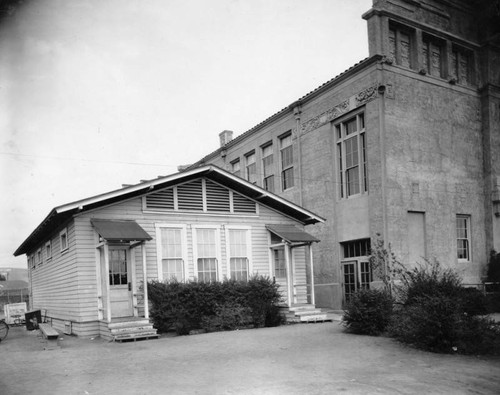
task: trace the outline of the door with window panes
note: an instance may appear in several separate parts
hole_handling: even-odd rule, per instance
[[[130,265],[130,250],[126,247],[121,247],[109,246],[109,275],[108,279],[109,283],[109,296],[111,311],[112,318],[132,316],[133,315],[132,292],[132,283]]]
[[[370,239],[363,239],[354,241],[342,243],[342,247],[343,258],[342,263],[343,285],[344,303],[349,302],[355,292],[360,289],[369,289],[372,278],[372,273],[368,258],[370,247]]]

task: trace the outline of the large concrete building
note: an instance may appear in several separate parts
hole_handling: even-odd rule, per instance
[[[215,164],[315,212],[327,219],[326,223],[316,225],[312,232],[321,241],[316,248],[315,291],[317,305],[339,308],[354,290],[371,281],[367,259],[370,243],[380,234],[403,263],[412,263],[424,258],[437,258],[442,264],[457,269],[467,283],[479,283],[484,276],[490,250],[500,250],[500,7],[499,1],[443,0],[374,0],[373,7],[362,16],[368,23],[369,57],[363,60],[234,139],[230,131],[221,132],[221,147],[193,165]]]

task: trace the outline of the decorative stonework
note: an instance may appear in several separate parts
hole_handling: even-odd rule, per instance
[[[342,115],[372,100],[378,96],[378,84],[376,84],[363,90],[357,94],[352,96],[346,100],[313,118],[310,119],[302,124],[302,133],[304,134],[316,129],[332,121]]]

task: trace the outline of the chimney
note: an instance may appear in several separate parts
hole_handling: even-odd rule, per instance
[[[225,130],[219,134],[220,140],[220,146],[222,147],[224,146],[232,140],[233,136],[233,131],[229,130]]]

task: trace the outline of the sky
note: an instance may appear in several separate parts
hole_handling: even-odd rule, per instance
[[[367,27],[361,15],[370,9],[372,0],[31,0],[25,0],[17,10],[0,23],[0,267],[26,267],[26,256],[13,257],[13,253],[54,207],[159,176],[175,173],[178,165],[193,163],[219,147],[219,133],[226,129],[234,131],[234,136],[241,134],[368,56]]]

